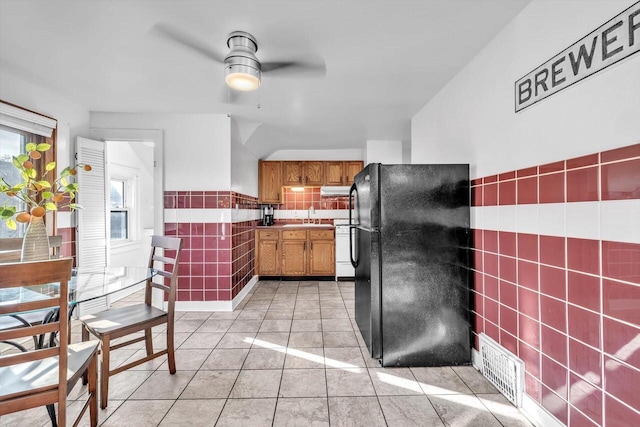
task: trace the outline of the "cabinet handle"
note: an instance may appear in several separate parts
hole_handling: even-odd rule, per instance
[[[303,250],[306,251],[306,242],[304,242]]]
[[[310,242],[310,249],[313,250],[313,242]]]

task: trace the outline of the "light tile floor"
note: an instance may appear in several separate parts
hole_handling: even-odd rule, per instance
[[[354,321],[354,286],[352,282],[282,281],[260,281],[234,312],[176,312],[177,374],[169,375],[165,357],[158,359],[111,377],[109,406],[99,413],[100,425],[107,426],[317,426],[531,426],[527,419],[471,366],[427,368],[382,368],[369,356]],[[44,408],[36,409],[0,417],[0,426],[50,426]],[[142,354],[141,347],[116,350],[112,354],[112,365],[116,366]],[[78,384],[69,397],[69,416],[75,416],[87,389]],[[163,330],[158,328],[154,343],[160,347],[166,346]],[[141,294],[135,294],[116,303],[122,305],[141,301]],[[79,340],[79,326],[73,325],[73,339]],[[81,425],[89,425],[86,414]]]

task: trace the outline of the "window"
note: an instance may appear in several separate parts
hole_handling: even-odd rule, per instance
[[[13,165],[13,157],[26,153],[25,147],[28,142],[34,142],[42,139],[42,137],[15,129],[0,125],[0,177],[6,184],[15,184],[22,181],[19,171]],[[19,224],[15,231],[7,228],[4,222],[0,225],[0,238],[8,238],[23,237],[26,229],[26,224]],[[8,197],[5,193],[0,193],[0,206],[8,205],[17,207],[18,211],[25,210],[25,203],[15,197]]]
[[[56,133],[57,121],[51,118],[5,102],[0,102],[0,179],[4,179],[7,183],[12,185],[22,180],[11,159],[17,155],[26,153],[26,144],[31,142],[36,143],[48,143],[53,147],[43,154],[43,159],[38,165],[38,173],[41,177],[47,163],[55,161],[56,153]],[[0,238],[12,238],[24,236],[26,225],[20,223],[15,231],[7,228],[5,222],[0,221]],[[0,206],[6,204],[17,207],[19,211],[24,209],[24,203],[15,197],[8,197],[5,193],[0,193]],[[48,214],[45,218],[48,234],[55,234],[55,215]]]
[[[6,183],[13,184],[21,181],[20,172],[12,165],[12,158],[25,152],[26,140],[26,135],[16,130],[0,126],[0,179],[4,180]],[[0,238],[23,237],[26,226],[25,224],[18,224],[17,230],[9,230],[4,223],[0,226]],[[20,210],[24,210],[25,203],[18,199],[9,197],[3,193],[0,193],[0,206],[9,205],[15,206]]]
[[[112,179],[110,182],[110,240],[125,240],[129,238],[129,210],[127,206],[127,191],[126,181]]]

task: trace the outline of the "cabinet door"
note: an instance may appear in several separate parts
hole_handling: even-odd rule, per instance
[[[335,240],[317,240],[310,242],[309,274],[315,276],[330,276],[335,275]]]
[[[279,244],[278,240],[259,240],[257,246],[257,269],[258,275],[273,276],[280,275],[280,269]]]
[[[281,203],[281,194],[280,194],[282,185],[281,162],[275,161],[259,161],[259,203],[274,203],[276,204]]]
[[[354,181],[354,177],[363,169],[363,161],[349,161],[345,163],[345,185],[352,185]]]
[[[303,185],[303,163],[296,161],[282,161],[283,178],[282,183],[286,186],[290,186]]]
[[[312,186],[322,186],[324,183],[324,162],[320,161],[308,161],[304,163],[305,181],[305,185]]]
[[[339,161],[326,161],[325,164],[325,176],[324,185],[331,186],[338,186],[343,185],[343,162]]]
[[[282,240],[282,275],[292,275],[296,276],[306,275],[307,271],[306,267],[307,263],[307,240]]]

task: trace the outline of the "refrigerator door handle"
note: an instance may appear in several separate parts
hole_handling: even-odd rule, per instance
[[[349,193],[349,246],[350,260],[353,267],[356,268],[358,265],[359,259],[357,251],[357,246],[354,251],[353,243],[354,237],[354,232],[356,235],[356,243],[357,241],[357,237],[358,229],[353,217],[354,208],[355,206],[357,210],[357,205],[356,201],[358,192],[355,183],[351,186]]]

